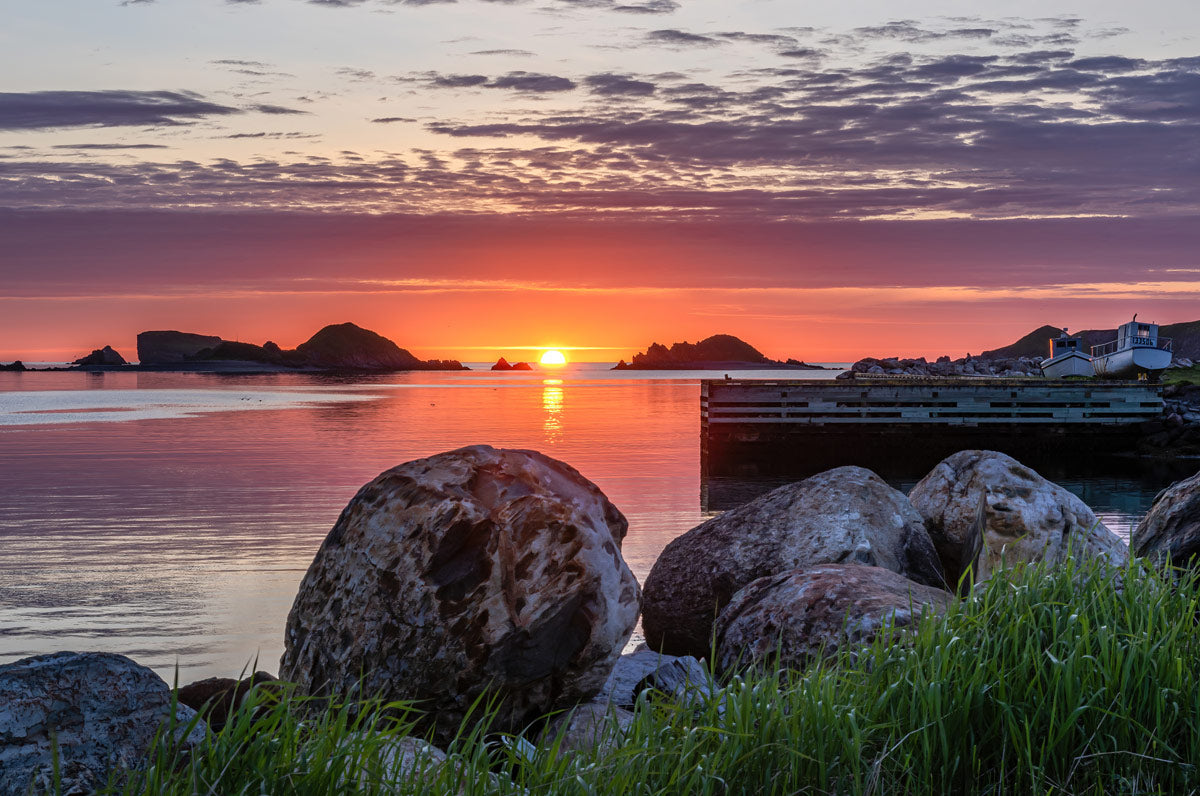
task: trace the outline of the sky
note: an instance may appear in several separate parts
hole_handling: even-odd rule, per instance
[[[0,31],[0,360],[62,361],[109,343],[131,358],[138,330],[171,328],[294,347],[325,324],[354,320],[422,356],[482,361],[560,346],[575,360],[615,360],[657,343],[736,333],[770,356],[844,362],[868,355],[960,355],[1002,345],[1043,324],[1110,329],[1133,315],[1167,324],[1200,317],[1200,4],[1179,0],[1056,2],[625,0],[47,0],[10,4]]]

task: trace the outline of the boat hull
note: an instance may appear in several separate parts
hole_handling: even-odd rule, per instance
[[[1063,378],[1069,376],[1091,376],[1095,373],[1092,357],[1077,351],[1071,351],[1042,362],[1041,367],[1044,376],[1048,378]]]
[[[1140,346],[1136,346],[1115,351],[1109,354],[1094,357],[1092,361],[1096,375],[1111,377],[1132,377],[1144,372],[1155,373],[1165,370],[1171,364],[1172,354],[1170,350]]]

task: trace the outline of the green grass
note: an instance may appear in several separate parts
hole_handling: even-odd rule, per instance
[[[1200,384],[1200,365],[1194,365],[1189,368],[1180,368],[1163,371],[1161,379],[1164,384]]]
[[[730,679],[721,691],[724,713],[715,704],[695,710],[641,695],[629,733],[616,749],[597,748],[560,756],[553,747],[535,750],[486,731],[486,722],[471,722],[449,749],[451,762],[432,772],[389,783],[377,765],[379,749],[390,739],[412,730],[417,715],[404,705],[375,703],[313,712],[302,700],[255,695],[259,713],[248,708],[188,758],[162,744],[149,770],[110,792],[125,794],[380,794],[384,793],[677,794],[1187,794],[1200,786],[1200,634],[1196,626],[1199,590],[1192,576],[1168,577],[1133,566],[1115,576],[1099,566],[1066,564],[1051,572],[1041,568],[1015,569],[981,587],[942,618],[927,618],[899,644],[883,639],[853,659],[847,652],[803,672]]]

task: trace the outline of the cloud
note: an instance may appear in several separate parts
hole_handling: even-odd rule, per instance
[[[494,56],[498,55],[503,56],[526,57],[531,57],[535,55],[532,51],[521,49],[490,49],[488,50],[481,50],[470,52],[469,55],[488,56]]]
[[[459,88],[479,86],[487,83],[489,79],[486,75],[469,75],[460,74],[456,75],[436,75],[431,78],[430,82],[434,87],[449,88]]]
[[[490,81],[487,86],[491,88],[509,89],[526,92],[533,92],[537,93],[567,91],[575,88],[576,84],[570,79],[558,76],[521,71],[514,71]]]
[[[675,47],[697,46],[704,47],[712,47],[724,43],[721,39],[675,29],[662,29],[646,32],[645,37],[646,42]]]
[[[595,94],[602,96],[616,96],[620,95],[633,96],[648,96],[654,93],[656,89],[654,83],[635,79],[627,75],[606,73],[588,76],[583,79],[583,83]]]
[[[66,144],[54,145],[52,149],[77,150],[137,150],[166,149],[170,147],[160,144],[141,143],[137,144],[109,143],[83,143],[81,144]]]
[[[370,120],[371,123],[382,124],[418,122],[418,119],[407,117],[384,117],[374,118]]]
[[[103,91],[48,91],[17,93],[0,93],[0,130],[28,130],[82,126],[126,126],[179,125],[205,117],[238,114],[239,109],[210,102],[193,92],[107,90]]]
[[[272,115],[304,115],[310,113],[306,111],[270,104],[257,104],[251,106],[251,109],[261,113]]]
[[[571,79],[559,76],[518,70],[493,78],[480,74],[443,74],[432,72],[415,77],[401,78],[402,81],[419,81],[432,88],[447,88],[452,89],[481,87],[512,90],[531,93],[542,93],[568,91],[576,88],[576,83]]]

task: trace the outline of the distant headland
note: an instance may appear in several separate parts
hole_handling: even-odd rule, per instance
[[[383,372],[429,370],[468,370],[457,360],[422,360],[381,335],[348,322],[326,326],[294,349],[284,349],[269,340],[262,345],[224,340],[220,337],[170,330],[143,331],[137,335],[138,365],[129,365],[120,353],[108,346],[73,362],[69,370],[110,371],[115,370],[158,371],[192,371],[238,373],[273,372]],[[9,366],[5,369],[26,369]]]
[[[750,344],[732,335],[716,334],[696,343],[680,342],[674,343],[669,347],[653,342],[645,352],[636,354],[630,362],[621,361],[612,369],[617,370],[714,370],[776,369],[823,370],[827,368],[792,359],[782,361],[769,359]]]

